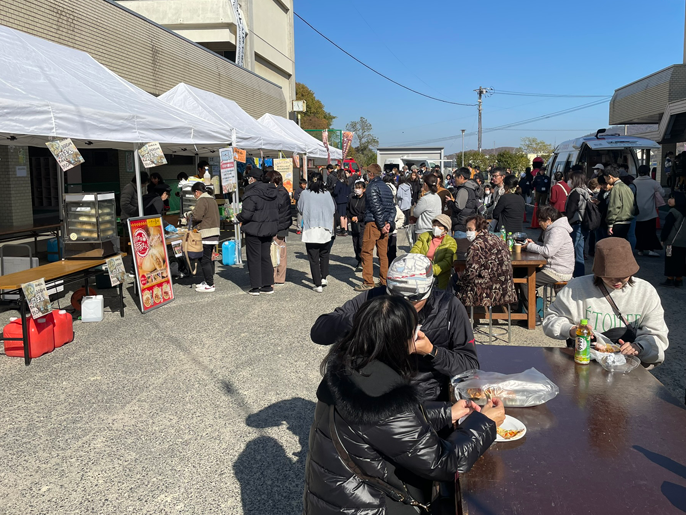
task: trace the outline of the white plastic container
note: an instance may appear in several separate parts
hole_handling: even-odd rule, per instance
[[[83,297],[81,305],[81,318],[82,322],[99,322],[103,320],[104,304],[103,295],[98,295],[96,296],[87,296]]]

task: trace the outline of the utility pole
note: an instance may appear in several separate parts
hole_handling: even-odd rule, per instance
[[[466,166],[465,165],[464,158],[464,154],[465,150],[464,147],[464,143],[465,129],[463,129],[461,130],[462,136],[462,167]]]
[[[482,150],[482,96],[487,95],[492,91],[492,88],[485,88],[480,86],[478,89],[474,90],[478,95],[478,150],[480,154]]]

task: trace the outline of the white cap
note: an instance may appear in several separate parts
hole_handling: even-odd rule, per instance
[[[396,258],[389,267],[387,275],[387,292],[391,295],[399,295],[404,297],[411,301],[420,301],[428,298],[432,290],[434,281],[433,274],[433,264],[427,257],[421,254],[406,254],[406,255]]]
[[[604,165],[600,164],[596,164],[593,168],[593,169],[597,169],[604,170]]]

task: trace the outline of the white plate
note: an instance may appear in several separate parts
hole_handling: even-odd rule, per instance
[[[526,426],[520,421],[512,416],[506,415],[505,420],[500,427],[506,430],[522,430],[522,432],[510,439],[505,439],[498,435],[495,441],[498,442],[512,442],[518,440],[522,438],[526,435]]]

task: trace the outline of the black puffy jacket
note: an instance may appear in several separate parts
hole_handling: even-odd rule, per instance
[[[292,215],[290,194],[283,185],[279,185],[277,188],[278,220],[278,233],[279,237],[286,237],[288,230],[292,224]]]
[[[375,177],[369,184],[365,192],[366,200],[366,208],[365,223],[375,222],[379,230],[383,229],[385,223],[391,224],[391,233],[395,228],[395,224],[396,210],[392,191],[383,181],[380,177]]]
[[[417,364],[418,372],[412,380],[422,401],[448,400],[450,378],[465,371],[479,368],[472,328],[465,308],[455,296],[448,292],[434,288],[424,307],[418,314],[421,329],[438,350],[435,358],[428,356],[417,356]],[[311,338],[314,343],[321,345],[331,345],[352,328],[353,318],[364,302],[378,296],[387,294],[385,286],[363,292],[329,314],[320,315],[311,330]]]
[[[257,181],[245,188],[242,204],[242,211],[237,214],[237,219],[243,224],[241,229],[244,233],[252,236],[267,237],[272,237],[276,235],[278,231],[279,215],[276,187],[272,184]]]
[[[329,362],[326,373],[317,392],[318,401],[309,439],[309,451],[306,463],[304,506],[304,515],[388,515],[398,513],[417,513],[413,508],[390,499],[381,490],[364,482],[350,471],[338,454],[330,437],[330,406],[335,406],[334,419],[336,432],[348,454],[365,475],[379,478],[402,492],[409,493],[414,500],[424,503],[429,501],[433,481],[454,482],[456,473],[466,473],[497,437],[495,423],[480,413],[474,412],[444,441],[436,432],[449,428],[452,422],[450,403],[421,404],[413,387],[391,368],[379,361],[372,362],[359,372],[348,373],[335,360]]]

